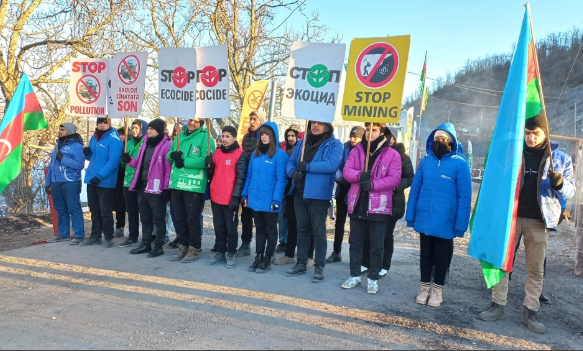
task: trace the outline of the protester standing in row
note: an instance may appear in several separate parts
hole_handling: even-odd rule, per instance
[[[115,197],[113,209],[116,213],[115,220],[115,227],[114,238],[124,237],[124,233],[126,217],[126,212],[125,201],[123,191],[123,186],[125,175],[125,170],[126,164],[122,162],[118,168],[117,173],[117,177],[115,191]],[[123,144],[126,140],[125,130],[123,127],[117,129],[121,141]]]
[[[248,131],[243,137],[241,146],[247,155],[250,162],[252,153],[255,151],[258,137],[257,132],[260,127],[265,121],[265,113],[260,111],[252,111],[249,116],[249,127]],[[239,248],[236,256],[238,257],[251,256],[251,251],[250,244],[253,237],[253,214],[250,208],[242,206],[241,215],[242,233],[241,237],[242,243],[240,248]]]
[[[249,165],[247,155],[240,147],[237,141],[237,129],[231,126],[222,128],[222,144],[215,152],[211,160],[205,162],[211,166],[209,170],[209,178],[212,178],[210,186],[211,205],[213,214],[213,221],[216,239],[215,244],[217,251],[215,257],[206,263],[210,266],[225,262],[227,268],[234,268],[236,264],[235,256],[237,252],[238,238],[238,214],[242,190],[245,184],[248,166]]]
[[[315,262],[313,282],[323,282],[327,248],[326,227],[327,212],[332,195],[335,181],[335,175],[342,159],[343,144],[333,135],[334,129],[332,124],[314,121],[310,121],[305,139],[299,141],[287,164],[286,170],[289,177],[293,178],[293,187],[295,207],[298,226],[298,257],[296,265],[290,270],[286,272],[286,276],[294,276],[306,273],[307,268],[310,234],[314,235],[315,247]],[[302,161],[302,145],[305,141],[306,145]]]
[[[342,262],[341,252],[342,248],[342,243],[344,239],[346,219],[348,214],[347,199],[348,190],[349,191],[352,184],[344,179],[343,172],[344,167],[348,159],[350,153],[362,139],[365,131],[363,127],[359,126],[356,126],[351,129],[349,141],[344,144],[342,160],[339,168],[336,174],[336,183],[337,185],[335,195],[337,212],[336,216],[335,225],[334,248],[332,254],[326,259],[326,263]]]
[[[114,231],[113,208],[115,196],[115,190],[117,178],[117,172],[123,150],[123,145],[116,130],[111,127],[111,123],[108,117],[97,118],[97,127],[90,141],[89,146],[84,148],[83,151],[86,159],[90,161],[85,176],[85,182],[87,185],[87,191],[88,203],[91,214],[92,227],[90,237],[81,243],[82,246],[97,245],[101,244],[101,237],[103,232],[105,239],[104,247],[109,248],[113,246],[112,242]]]
[[[83,241],[85,234],[83,214],[80,200],[81,186],[81,173],[84,168],[83,141],[82,137],[78,134],[76,126],[71,123],[64,123],[59,126],[56,147],[51,154],[51,158],[45,182],[45,189],[48,195],[52,196],[55,209],[58,215],[58,235],[46,241],[50,243],[70,240],[70,235],[71,223],[74,234],[74,239],[70,241],[70,245],[77,245]]]
[[[447,270],[449,266],[449,255],[454,237],[463,237],[469,223],[472,196],[471,177],[467,163],[461,156],[457,155],[458,145],[454,126],[450,123],[446,123],[439,126],[429,135],[426,148],[427,156],[421,160],[413,181],[407,206],[406,218],[408,227],[413,227],[420,235],[420,255],[421,289],[415,302],[438,308],[443,302],[443,287]],[[435,274],[432,286],[431,282],[431,272],[435,264]]]

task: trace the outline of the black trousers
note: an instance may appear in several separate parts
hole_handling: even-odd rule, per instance
[[[382,269],[389,271],[391,267],[392,259],[394,251],[394,232],[396,224],[398,220],[391,216],[391,220],[387,224],[387,229],[384,240],[384,252],[383,256]],[[366,235],[364,240],[363,255],[363,261],[362,266],[370,269],[370,252],[371,246],[370,241],[370,237]]]
[[[229,207],[229,205],[221,205],[211,201],[211,205],[213,216],[213,223],[216,237],[215,242],[215,246],[218,252],[223,253],[227,252],[234,255],[237,251],[238,239],[238,211],[232,211]]]
[[[265,256],[271,257],[274,255],[276,246],[278,242],[278,229],[277,227],[278,213],[265,212],[257,211],[253,211],[253,217],[256,228],[256,254],[265,254]]]
[[[288,223],[288,235],[286,248],[285,255],[291,258],[295,258],[295,254],[298,240],[298,229],[296,216],[295,211],[295,204],[293,195],[286,195],[285,210],[286,211],[285,215],[287,219]],[[309,249],[308,258],[313,259],[314,247],[314,239],[313,235],[310,235],[310,245]]]
[[[253,237],[253,211],[249,208],[241,205],[242,210],[241,211],[242,234],[241,236],[242,242],[247,244],[251,242]]]
[[[339,254],[342,250],[342,243],[344,238],[345,232],[345,226],[347,218],[348,211],[347,204],[345,200],[348,191],[341,190],[336,197],[336,208],[337,210],[335,226],[334,247],[334,252]]]
[[[370,240],[369,256],[370,258],[370,268],[368,272],[368,278],[372,280],[378,280],[383,261],[385,235],[387,230],[387,222],[364,220],[356,218],[350,218],[350,236],[349,241],[350,247],[349,251],[350,255],[350,275],[354,277],[361,277],[361,268],[363,261],[363,249],[365,237],[369,236]]]
[[[325,267],[325,262],[327,249],[326,222],[328,214],[328,209],[330,205],[329,201],[325,200],[309,199],[304,199],[302,194],[295,194],[294,196],[296,217],[298,225],[298,238],[297,251],[298,255],[297,262],[302,264],[306,264],[309,257],[310,249],[310,243],[313,236],[315,253],[314,261],[316,266]]]
[[[103,232],[105,240],[112,240],[114,232],[113,207],[115,196],[115,188],[102,188],[91,184],[87,184],[87,191],[88,205],[90,210],[92,223],[91,230],[91,238],[100,240]]]
[[[124,228],[126,223],[126,206],[124,196],[124,190],[123,186],[125,174],[125,168],[120,166],[117,173],[117,181],[115,191],[115,201],[113,210],[116,212],[116,223],[115,228]]]
[[[156,227],[156,238],[154,243],[156,247],[163,247],[166,234],[166,223],[165,219],[166,215],[166,204],[163,200],[163,196],[159,195],[146,193],[142,190],[138,193],[140,217],[142,222],[142,244],[146,246],[151,246],[154,226]]]
[[[451,247],[453,239],[444,239],[420,233],[420,260],[421,282],[424,283],[431,283],[431,278],[432,266],[435,265],[434,283],[443,287],[447,270],[449,268]]]
[[[140,215],[139,210],[138,191],[129,191],[129,188],[123,188],[124,198],[126,206],[128,216],[129,232],[129,238],[135,242],[137,242],[139,237],[139,227]]]
[[[172,208],[174,225],[178,236],[180,245],[188,246],[192,246],[198,249],[201,249],[201,242],[202,228],[200,216],[204,203],[204,194],[172,189],[171,192],[171,204]],[[165,236],[161,236],[163,240]]]

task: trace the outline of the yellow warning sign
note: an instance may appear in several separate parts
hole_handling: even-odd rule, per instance
[[[343,120],[352,121],[387,123],[398,123],[400,115],[410,44],[410,35],[378,38],[353,39],[351,42],[342,109]]]

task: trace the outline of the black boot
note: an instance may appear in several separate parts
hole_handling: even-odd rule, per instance
[[[253,263],[249,266],[248,271],[251,272],[256,272],[257,269],[260,264],[263,260],[264,259],[264,255],[262,254],[257,254]]]
[[[265,256],[258,266],[256,270],[256,273],[261,274],[265,273],[269,271],[271,267],[271,260],[272,256]]]
[[[177,249],[179,245],[179,242],[178,235],[175,239],[175,240],[168,244],[169,247],[173,249]]]
[[[150,252],[147,256],[149,258],[153,258],[158,257],[164,255],[164,252],[162,246],[155,246]]]
[[[147,245],[142,243],[140,246],[130,251],[130,254],[142,254],[149,253],[152,251],[151,246],[152,245],[148,244]]]
[[[539,298],[539,301],[544,304],[550,305],[551,304],[551,300],[541,292],[541,294]]]

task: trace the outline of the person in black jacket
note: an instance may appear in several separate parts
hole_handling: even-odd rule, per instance
[[[251,157],[251,153],[254,152],[257,145],[257,132],[260,127],[265,121],[265,113],[260,111],[252,111],[249,116],[249,127],[248,132],[243,136],[241,148],[245,151],[249,160]],[[242,243],[236,254],[237,257],[250,256],[251,254],[250,244],[253,237],[253,213],[251,209],[241,205],[242,210],[241,211],[242,235],[241,234]]]
[[[401,143],[396,143],[393,137],[391,143],[391,147],[397,151],[400,155],[402,164],[402,171],[401,180],[393,195],[393,215],[387,225],[387,230],[384,243],[384,251],[382,268],[379,274],[379,278],[384,278],[390,269],[394,250],[394,232],[397,221],[403,217],[405,213],[405,208],[406,204],[404,191],[411,186],[414,176],[414,172],[411,159],[405,152],[405,146]],[[365,236],[363,252],[363,267],[367,269],[370,268],[370,238]]]

